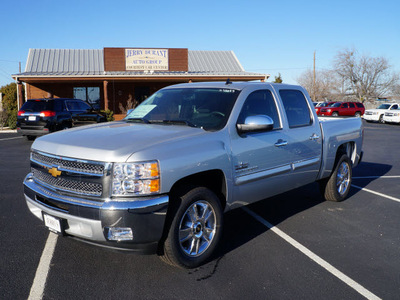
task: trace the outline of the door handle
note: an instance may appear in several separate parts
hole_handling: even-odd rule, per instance
[[[281,139],[280,139],[274,144],[277,148],[278,147],[286,146],[288,143],[288,142]]]
[[[312,140],[317,140],[321,137],[320,136],[314,133],[312,136],[311,135],[309,139]]]

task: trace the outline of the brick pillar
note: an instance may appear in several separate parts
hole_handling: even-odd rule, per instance
[[[22,87],[22,82],[18,80],[17,83],[17,90],[19,102],[19,106],[17,107],[21,108],[24,103],[24,99],[22,91],[23,90]]]

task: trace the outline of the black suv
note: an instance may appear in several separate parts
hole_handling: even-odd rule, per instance
[[[106,116],[98,111],[96,111],[87,103],[81,100],[66,98],[45,98],[43,99],[30,99],[24,103],[20,110],[18,111],[17,126],[17,131],[28,138],[29,140],[33,140],[35,137],[59,130],[67,129],[72,127],[95,123],[103,122],[107,121]]]

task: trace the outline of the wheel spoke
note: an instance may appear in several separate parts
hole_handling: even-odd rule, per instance
[[[197,219],[198,221],[198,217],[197,206],[196,204],[192,206],[191,209],[189,209],[187,213],[193,224]]]
[[[209,207],[207,207],[207,209],[204,213],[204,223],[207,223],[212,216],[213,216],[213,212],[211,208]]]
[[[184,243],[185,242],[191,238],[193,237],[192,228],[184,228],[179,231],[179,237],[180,243]]]

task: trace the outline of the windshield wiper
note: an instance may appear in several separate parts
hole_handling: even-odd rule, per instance
[[[194,124],[189,121],[181,119],[169,119],[167,120],[153,120],[150,122],[155,123],[172,124],[181,124],[196,128],[198,126]]]
[[[144,118],[129,118],[124,120],[129,121],[137,121],[142,122],[148,124],[152,123],[148,120]]]
[[[163,120],[163,123],[172,124],[184,124],[191,127],[196,127],[198,126],[194,124],[189,121],[185,120],[177,119],[173,119],[169,120]]]

